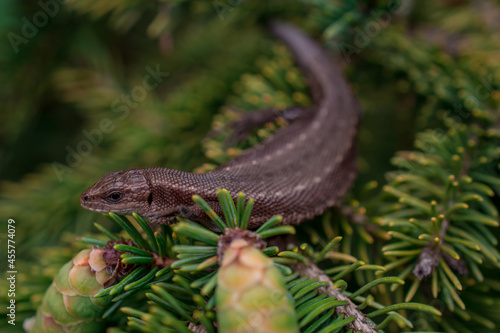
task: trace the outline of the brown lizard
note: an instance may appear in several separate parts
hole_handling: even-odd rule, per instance
[[[283,224],[298,224],[324,212],[328,208],[337,205],[356,177],[356,137],[360,114],[360,108],[340,70],[325,51],[312,39],[295,27],[281,22],[273,22],[270,26],[271,32],[285,43],[292,53],[296,61],[307,76],[315,106],[301,109],[295,108],[290,109],[294,119],[291,123],[260,144],[243,152],[237,157],[207,173],[198,174],[157,167],[108,172],[95,184],[83,193],[80,200],[82,206],[92,211],[128,214],[135,212],[147,218],[151,223],[172,223],[176,216],[186,217],[212,228],[217,229],[191,198],[196,194],[203,197],[216,212],[220,213],[216,190],[225,187],[235,199],[239,191],[256,200],[248,226],[255,229],[271,217],[278,214],[283,216]],[[277,114],[262,109],[250,122],[252,127],[259,123],[264,123]],[[244,118],[240,123],[246,126]]]

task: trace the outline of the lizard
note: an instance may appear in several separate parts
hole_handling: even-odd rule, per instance
[[[269,24],[269,31],[287,46],[299,67],[304,73],[309,85],[314,105],[310,107],[290,108],[293,120],[287,125],[259,144],[244,151],[238,156],[207,173],[193,173],[160,167],[140,168],[109,172],[81,195],[80,202],[83,207],[92,211],[130,214],[134,212],[147,218],[150,223],[169,224],[174,222],[177,216],[188,218],[214,230],[218,229],[192,198],[194,194],[201,196],[218,214],[222,211],[218,203],[216,189],[226,188],[234,199],[241,190],[249,198],[254,198],[254,205],[249,223],[250,230],[257,228],[274,215],[283,215],[282,225],[299,224],[321,214],[327,209],[338,204],[352,184],[357,174],[357,152],[356,137],[361,114],[360,107],[340,69],[332,60],[328,53],[314,40],[298,28],[285,22],[275,21]],[[252,127],[277,113],[266,110],[261,110],[261,115],[253,118]],[[245,125],[245,118],[238,123]]]

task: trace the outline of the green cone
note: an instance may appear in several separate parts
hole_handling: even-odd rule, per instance
[[[112,276],[106,270],[106,262],[103,257],[104,250],[96,247],[90,250],[84,250],[78,253],[72,260],[62,267],[49,288],[46,292],[41,306],[38,308],[36,316],[25,323],[25,327],[30,333],[75,332],[103,332],[105,327],[100,319],[104,311],[111,300],[110,296],[96,298],[92,296],[103,290],[105,282]]]
[[[299,332],[296,315],[293,306],[293,300],[286,289],[283,277],[270,259],[244,239],[239,238],[231,242],[224,253],[218,277],[218,282],[216,294],[217,308],[217,316],[220,333],[241,333],[245,332],[272,333],[286,333]]]

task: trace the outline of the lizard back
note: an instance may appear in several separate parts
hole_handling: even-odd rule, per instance
[[[339,68],[334,64],[330,56],[316,42],[296,28],[286,23],[274,22],[271,26],[271,31],[287,45],[301,69],[307,76],[315,104],[310,115],[293,122],[262,143],[245,151],[237,157],[206,174],[214,188],[221,187],[228,189],[234,197],[241,189],[250,197],[255,198],[254,210],[250,224],[258,225],[274,215],[279,214],[283,215],[283,224],[297,224],[322,213],[328,208],[337,204],[352,184],[357,173],[356,162],[356,134],[361,113],[359,106]],[[209,192],[202,194],[210,196]]]

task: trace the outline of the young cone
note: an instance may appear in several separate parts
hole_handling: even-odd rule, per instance
[[[218,276],[218,283],[216,292],[217,314],[220,333],[250,332],[271,333],[286,333],[299,332],[297,321],[293,305],[293,301],[285,286],[284,280],[280,272],[274,265],[272,261],[248,241],[242,238],[237,238],[229,244],[223,255],[221,266]]]
[[[45,332],[98,332],[104,329],[103,323],[100,319],[104,311],[111,300],[111,296],[99,297],[93,297],[104,288],[105,282],[109,280],[112,275],[106,271],[106,262],[103,256],[104,250],[96,247],[90,250],[82,250],[72,260],[62,267],[49,288],[45,294],[42,304],[37,311],[36,316],[25,323],[26,330],[32,333]]]

